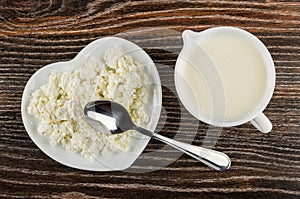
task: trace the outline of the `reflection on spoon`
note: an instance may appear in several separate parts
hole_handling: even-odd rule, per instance
[[[145,135],[165,143],[175,148],[200,161],[208,166],[217,170],[222,171],[226,170],[230,167],[231,163],[230,159],[226,154],[213,150],[188,144],[171,139],[149,131],[143,128],[137,126],[133,123],[131,118],[129,114],[125,108],[121,105],[115,102],[104,100],[100,100],[98,101],[94,101],[87,104],[84,109],[84,115],[87,121],[93,128],[102,133],[112,134],[116,134],[123,133],[129,130],[135,130]]]
[[[97,121],[101,121],[102,125],[103,123],[104,125],[107,129],[113,130],[117,130],[116,121],[116,119],[112,117],[110,117],[106,115],[98,113],[94,111],[87,111],[87,116],[92,119]]]

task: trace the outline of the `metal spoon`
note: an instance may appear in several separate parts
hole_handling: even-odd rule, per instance
[[[200,161],[208,166],[217,170],[222,171],[226,170],[230,167],[231,163],[229,157],[225,154],[217,151],[196,146],[177,141],[160,135],[156,133],[151,132],[143,128],[137,126],[133,123],[131,118],[129,114],[125,108],[121,105],[115,102],[103,100],[89,102],[84,108],[84,115],[87,121],[93,128],[102,133],[115,134],[123,133],[128,130],[135,130],[145,135],[160,141],[173,147]]]

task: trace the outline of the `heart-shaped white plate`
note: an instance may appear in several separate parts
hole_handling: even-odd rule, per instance
[[[157,125],[160,115],[162,103],[162,95],[160,79],[157,69],[152,60],[145,51],[135,44],[127,40],[116,37],[106,37],[93,41],[80,51],[76,57],[69,61],[50,64],[40,69],[35,73],[32,76],[27,83],[23,92],[21,108],[23,123],[28,134],[35,144],[47,155],[58,162],[67,166],[79,169],[97,171],[102,171],[123,170],[129,167],[138,157],[142,152],[151,138],[146,137],[138,138],[133,137],[131,141],[134,143],[129,153],[120,151],[109,156],[99,156],[94,159],[89,160],[79,154],[67,152],[62,146],[51,146],[48,136],[40,135],[37,131],[38,120],[32,116],[28,114],[27,109],[29,102],[33,92],[38,89],[44,84],[48,82],[49,76],[54,72],[70,72],[81,66],[91,57],[104,57],[104,54],[107,49],[117,46],[121,48],[125,53],[130,55],[141,64],[144,66],[145,70],[153,84],[153,93],[149,104],[147,104],[150,115],[150,121],[143,127],[149,130],[154,131]]]

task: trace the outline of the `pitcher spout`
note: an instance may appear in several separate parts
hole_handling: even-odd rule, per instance
[[[182,34],[182,36],[184,44],[188,44],[188,42],[198,41],[196,40],[198,40],[200,35],[199,36],[199,32],[197,32],[189,30],[184,30]]]

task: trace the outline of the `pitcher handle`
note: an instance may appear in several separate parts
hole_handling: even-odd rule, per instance
[[[250,121],[252,124],[254,126],[260,131],[264,133],[267,133],[271,131],[272,129],[272,124],[269,119],[264,115],[266,114],[260,113],[261,114],[257,115],[254,119]]]

